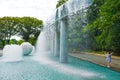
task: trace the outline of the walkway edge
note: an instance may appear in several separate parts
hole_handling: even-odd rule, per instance
[[[106,66],[106,62],[105,61],[97,60],[98,61],[94,60],[93,60],[89,58],[87,58],[87,55],[90,55],[96,57],[96,56],[99,57],[105,58],[105,56],[102,56],[90,54],[85,55],[87,54],[84,53],[79,54],[81,53],[69,53],[69,56],[75,57],[79,59],[85,60],[90,62],[104,67],[107,68]],[[108,68],[114,71],[120,72],[120,67],[117,67],[114,65],[113,64],[111,68]],[[82,54],[82,56],[80,55]],[[84,56],[83,57],[83,55],[84,55]],[[102,62],[102,63],[101,64],[101,62]]]

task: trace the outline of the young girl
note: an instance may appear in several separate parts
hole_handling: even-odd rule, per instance
[[[106,55],[107,67],[110,68],[111,66],[111,55],[109,50]]]

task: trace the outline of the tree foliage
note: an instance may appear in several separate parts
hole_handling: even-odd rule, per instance
[[[69,0],[58,0],[56,7],[57,8]]]
[[[89,25],[87,26],[87,30],[90,30],[90,33],[94,35],[94,37],[93,35],[94,40],[93,44],[95,44],[94,46],[96,47],[93,47],[97,50],[110,50],[116,52],[120,52],[120,47],[119,49],[120,45],[120,1],[118,0],[112,0],[114,1],[108,0],[94,0],[93,4],[89,7],[88,12]]]
[[[5,45],[4,41],[7,40],[5,41],[9,41],[5,43],[9,43],[10,37],[18,33],[16,29],[17,25],[17,21],[15,19],[18,17],[2,17],[4,18],[0,18],[0,40],[2,41],[3,45]]]
[[[13,36],[17,34],[22,36],[25,41],[28,41],[31,36],[35,37],[37,39],[38,36],[41,30],[39,30],[43,27],[43,23],[42,20],[39,20],[35,18],[31,17],[4,17],[0,18],[0,39],[2,42],[4,46],[6,42],[7,43],[9,44],[9,39],[10,41],[11,36]]]
[[[42,27],[43,27],[43,22],[42,21],[35,18],[29,17],[23,17],[20,19],[20,23],[19,30],[20,30],[19,34],[22,35],[24,40],[27,41],[29,40],[30,36],[33,36],[37,38],[40,32]]]
[[[120,0],[94,0],[92,4],[87,8],[81,12],[79,14],[75,14],[71,16],[69,16],[69,21],[72,21],[70,22],[69,23],[69,32],[68,37],[69,45],[69,49],[73,51],[73,49],[82,50],[91,50],[102,51],[109,50],[115,52],[115,53],[120,55]]]

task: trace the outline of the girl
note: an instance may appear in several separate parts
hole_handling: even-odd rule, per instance
[[[109,50],[106,55],[107,67],[110,68],[111,66],[111,55]]]

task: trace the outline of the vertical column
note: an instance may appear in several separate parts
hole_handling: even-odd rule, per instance
[[[55,32],[55,56],[58,57],[59,57],[60,53],[60,30],[59,26],[60,28],[59,24],[59,20],[58,22],[59,16],[59,10],[57,8],[55,18],[56,23],[55,21],[55,29],[56,27]]]
[[[56,32],[55,39],[55,56],[58,57],[59,57],[60,51],[60,33],[58,32]]]
[[[52,36],[53,34],[52,40],[53,38],[52,42],[53,41],[52,45],[53,45],[52,53],[55,55],[55,34],[53,30]]]
[[[54,45],[53,41],[53,37],[51,37],[50,47],[51,49],[51,53],[54,54],[53,47],[54,46],[53,43]]]
[[[69,62],[68,61],[67,57],[68,49],[67,42],[68,44],[67,35],[68,35],[67,30],[68,23],[67,22],[67,17],[63,18],[65,19],[61,19],[61,23],[60,36],[60,62],[65,63]]]
[[[55,33],[54,35],[52,28],[51,30],[51,33],[50,42],[51,40],[50,44],[51,48],[50,46],[51,50],[51,52],[54,56],[55,52],[54,50],[55,42],[55,38],[54,40],[55,36],[54,38]]]

